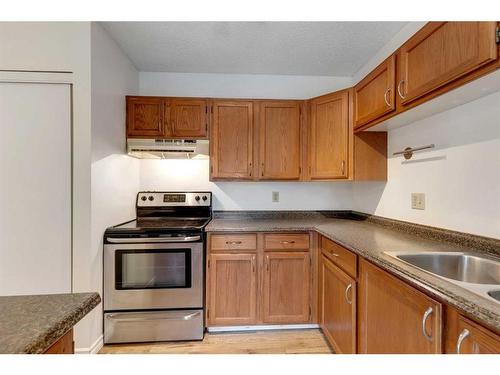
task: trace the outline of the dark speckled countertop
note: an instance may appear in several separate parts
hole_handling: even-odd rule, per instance
[[[43,353],[95,307],[102,301],[98,293],[76,293],[72,294],[33,295],[19,296],[8,296],[0,297],[0,353],[23,354],[32,354]]]
[[[473,251],[486,253],[500,258],[500,240],[482,237],[434,228],[357,213],[343,213],[339,215],[330,213],[310,212],[302,214],[295,212],[273,214],[267,213],[226,213],[215,213],[214,218],[206,228],[206,232],[227,232],[248,231],[259,232],[282,231],[315,231],[336,242],[414,285],[455,307],[471,317],[500,332],[500,303],[488,298],[480,296],[446,280],[421,270],[384,254],[387,251]]]

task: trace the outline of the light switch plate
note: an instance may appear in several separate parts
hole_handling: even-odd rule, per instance
[[[273,191],[272,194],[272,202],[279,202],[279,192]]]
[[[425,209],[425,194],[423,193],[412,193],[411,196],[411,205],[412,209],[426,210]]]

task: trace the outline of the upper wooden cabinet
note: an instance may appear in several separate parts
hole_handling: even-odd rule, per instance
[[[264,262],[265,266],[263,288],[263,323],[305,323],[309,321],[310,317],[310,267],[309,252],[272,252],[265,254]]]
[[[354,107],[354,129],[362,126],[396,109],[395,98],[396,61],[395,55],[392,55],[354,87],[354,97],[353,101]]]
[[[159,138],[165,136],[165,126],[164,122],[165,108],[165,104],[163,98],[145,97],[127,97],[127,137],[146,137]]]
[[[345,179],[348,177],[349,165],[349,149],[352,132],[349,120],[349,90],[345,90],[319,97],[311,100],[311,113],[309,133],[309,177],[314,180],[333,179]]]
[[[286,180],[296,180],[300,178],[301,166],[301,117],[300,102],[296,101],[263,101],[258,104],[258,108],[259,114],[258,118],[259,124],[258,128],[259,134],[259,179]]]
[[[363,353],[404,354],[429,354],[442,352],[442,311],[441,304],[419,291],[364,260],[360,260],[360,271],[358,293],[358,330],[358,352]]]
[[[167,122],[167,136],[171,136],[174,138],[206,138],[208,135],[208,122],[209,118],[207,101],[202,99],[172,99],[167,102],[170,118]]]
[[[207,101],[203,99],[151,97],[127,96],[127,137],[148,138],[167,138],[190,139],[200,139],[208,137],[208,123],[209,119]]]
[[[452,81],[473,71],[488,63],[497,60],[498,52],[495,35],[496,22],[430,22],[405,43],[398,52],[398,80],[397,89],[400,102],[405,105]]]
[[[253,140],[254,127],[253,122],[253,101],[221,101],[217,100],[213,102],[212,108],[213,112],[211,130],[211,136],[210,175],[211,179],[253,179],[253,160],[254,154],[253,149],[254,145]]]

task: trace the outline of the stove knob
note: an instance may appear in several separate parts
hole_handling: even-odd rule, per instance
[[[146,201],[147,199],[147,197],[146,196],[142,196],[141,199],[142,201]]]
[[[154,197],[152,196],[150,196],[148,197],[149,201],[153,201],[154,199]]]
[[[200,200],[200,196],[195,196],[195,200],[198,202]]]
[[[204,202],[205,201],[207,200],[207,196],[203,196],[202,198]]]

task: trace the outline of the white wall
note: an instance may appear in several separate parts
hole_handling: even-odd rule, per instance
[[[296,210],[341,209],[349,208],[351,204],[351,187],[349,183],[316,182],[222,182],[210,183],[208,160],[141,160],[140,185],[142,190],[208,190],[214,192],[214,210]],[[307,76],[214,74],[159,73],[140,72],[140,95],[221,97],[236,98],[274,98],[305,99],[351,86],[351,77],[329,77]],[[271,191],[280,191],[280,203],[271,203]]]
[[[73,292],[92,291],[90,269],[90,190],[91,146],[90,75],[90,22],[0,22],[0,70],[11,70],[73,72],[73,78],[73,228]],[[78,347],[83,338],[78,331],[75,338]]]
[[[116,44],[99,24],[91,23],[91,84],[92,132],[91,201],[91,242],[90,255],[91,289],[102,293],[102,265],[103,235],[105,228],[135,218],[135,197],[139,189],[139,161],[125,155],[125,95],[133,95],[138,93],[138,72]],[[79,349],[83,351],[87,348],[91,348],[102,335],[102,303],[89,314],[79,326],[79,333],[88,335],[87,343],[81,342]]]
[[[147,95],[201,97],[230,98],[307,99],[351,86],[352,81],[351,77],[298,76],[286,75],[217,74],[185,73],[140,72],[140,95]]]
[[[352,204],[350,183],[338,182],[219,182],[215,183],[209,182],[209,169],[208,160],[141,160],[141,168],[140,172],[141,190],[190,191],[212,191],[214,195],[213,209],[218,210],[309,210],[332,209],[349,209]],[[280,192],[280,202],[273,203],[270,196],[274,190]]]
[[[372,213],[386,217],[492,237],[500,238],[500,91],[477,100],[388,132],[388,183],[355,183],[354,188],[354,206],[356,210]],[[406,161],[400,156],[395,158],[392,153],[410,146],[426,145],[434,142],[436,149],[424,152],[416,153],[410,161]],[[412,192],[426,193],[426,210],[411,210],[410,198]]]

